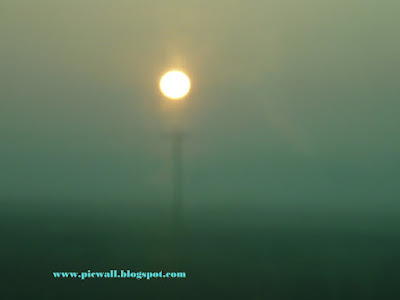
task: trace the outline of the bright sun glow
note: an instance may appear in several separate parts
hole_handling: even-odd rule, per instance
[[[182,72],[178,71],[170,71],[163,75],[160,82],[160,88],[163,94],[167,97],[173,99],[179,99],[184,97],[189,92],[190,88],[190,81],[188,77]]]

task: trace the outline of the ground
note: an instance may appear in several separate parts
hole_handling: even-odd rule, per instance
[[[1,299],[115,299],[120,297],[152,299],[156,298],[179,299],[298,299],[399,299],[400,236],[394,232],[356,230],[353,226],[336,228],[321,225],[318,229],[272,226],[242,228],[235,226],[219,227],[195,224],[187,220],[185,229],[179,234],[172,232],[167,222],[148,216],[131,220],[126,215],[116,218],[120,212],[59,210],[37,211],[33,209],[21,213],[16,209],[3,210],[1,221],[1,244],[2,270],[1,292],[6,296]],[[93,272],[114,269],[137,271],[167,272],[180,271],[186,272],[186,279],[153,279],[149,280],[123,279],[54,279],[53,271],[87,271],[89,268]]]

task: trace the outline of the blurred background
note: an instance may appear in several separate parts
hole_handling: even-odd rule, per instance
[[[280,0],[106,1],[0,0],[0,219],[2,270],[1,293],[6,293],[4,299],[46,299],[52,294],[63,300],[71,297],[160,296],[173,299],[232,298],[242,296],[253,299],[399,299],[400,235],[399,218],[400,114],[400,2],[395,0],[297,1]],[[184,128],[187,133],[184,152],[184,237],[178,240],[170,230],[171,200],[171,144],[167,134],[169,118],[158,84],[162,74],[171,69],[183,69],[191,79],[192,89],[185,101]],[[52,271],[88,271],[116,269],[154,271],[186,271],[186,280],[55,280]]]

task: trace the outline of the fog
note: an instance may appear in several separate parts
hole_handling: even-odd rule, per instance
[[[165,108],[166,102],[158,87],[160,76],[169,69],[183,69],[191,79],[192,89],[185,100],[182,127],[186,134],[184,145],[184,205],[186,226],[231,232],[238,229],[261,230],[305,226],[367,232],[398,232],[400,145],[400,87],[400,25],[398,1],[320,1],[314,0],[292,1],[246,1],[242,0],[162,1],[74,1],[2,1],[0,5],[0,197],[4,216],[13,220],[14,216],[77,216],[143,219],[158,225],[169,218],[171,201],[171,169],[170,112]],[[54,220],[46,227],[58,228]]]

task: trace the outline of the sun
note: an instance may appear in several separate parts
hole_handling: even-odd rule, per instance
[[[167,97],[175,100],[180,99],[187,95],[190,89],[191,85],[190,81],[187,75],[180,71],[170,71],[163,75],[160,81],[160,88],[163,94]]]

